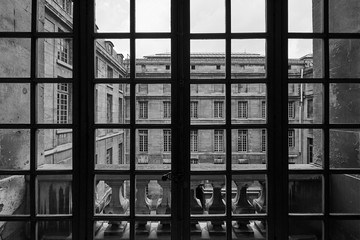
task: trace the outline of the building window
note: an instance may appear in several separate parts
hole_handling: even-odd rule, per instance
[[[248,84],[238,84],[238,93],[247,93],[248,91]]]
[[[223,152],[224,150],[224,131],[222,130],[214,130],[214,152]]]
[[[113,96],[111,94],[107,94],[107,123],[112,123],[113,119],[112,110],[113,112]]]
[[[163,130],[163,134],[164,140],[163,144],[164,146],[164,152],[170,152],[171,150],[171,130]]]
[[[167,65],[165,66],[166,70],[170,70],[170,65]]]
[[[107,78],[113,78],[113,68],[112,68],[109,66],[107,66]]]
[[[262,130],[261,139],[261,150],[262,152],[266,152],[266,143],[267,141],[266,130]]]
[[[72,64],[71,54],[73,54],[70,52],[71,46],[71,40],[69,39],[59,39],[59,48],[57,58],[61,61],[68,64]],[[61,30],[58,31],[61,32]]]
[[[261,106],[261,116],[264,120],[266,117],[266,102],[264,101],[262,101]]]
[[[68,123],[69,107],[69,87],[67,83],[60,83],[58,84],[57,85],[57,123],[62,123],[60,124]]]
[[[238,118],[248,118],[248,102],[246,101],[239,101],[238,104]]]
[[[191,65],[191,70],[195,70],[195,65]]]
[[[166,118],[171,118],[171,102],[169,101],[164,101],[163,104],[163,117]]]
[[[308,161],[306,162],[310,163],[313,163],[313,138],[307,138],[307,145],[308,155],[307,153],[308,157]]]
[[[307,118],[313,118],[313,99],[308,99],[307,102]]]
[[[247,152],[248,146],[248,130],[238,130],[238,152]]]
[[[214,118],[223,118],[223,104],[225,104],[221,101],[215,101],[214,104]]]
[[[118,146],[118,158],[119,164],[124,164],[123,157],[123,143],[119,143]]]
[[[288,147],[291,148],[295,147],[295,131],[293,130],[289,130],[288,133]]]
[[[198,152],[198,130],[191,130],[190,133],[190,151],[193,152]]]
[[[110,149],[107,149],[106,154],[106,164],[112,164],[113,163],[112,158],[113,157],[112,154],[112,148],[108,148]]]
[[[148,152],[148,130],[139,130],[139,152]]]
[[[191,101],[190,104],[190,117],[193,118],[198,118],[198,102],[196,101]]]
[[[295,102],[293,101],[289,101],[288,104],[288,118],[291,119],[295,118]]]
[[[123,100],[124,99],[120,98],[118,100],[118,121],[119,123],[123,123]]]
[[[147,119],[148,117],[148,102],[146,101],[139,101],[139,118],[142,119]]]
[[[216,65],[216,69],[219,70],[221,69],[221,65]]]

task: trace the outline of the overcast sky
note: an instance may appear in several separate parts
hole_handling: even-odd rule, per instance
[[[225,33],[225,0],[190,0],[191,33],[203,33],[207,32],[220,33]],[[170,32],[170,0],[136,0],[136,31],[141,32]],[[265,0],[231,0],[232,8],[232,32],[265,32]],[[96,0],[96,23],[99,28],[98,32],[129,32],[130,26],[130,16],[129,12],[130,6],[129,0]],[[312,32],[312,0],[289,0],[289,31],[298,32]],[[136,41],[136,58],[152,54],[170,52],[170,40],[149,40],[145,39]],[[232,52],[241,52],[265,54],[265,40],[232,40]],[[191,43],[191,52],[225,52],[225,40],[193,40]],[[289,57],[294,58],[300,57],[312,52],[312,40],[294,40],[289,41]],[[116,40],[112,39],[116,51],[124,54],[125,58],[130,51],[129,40]]]

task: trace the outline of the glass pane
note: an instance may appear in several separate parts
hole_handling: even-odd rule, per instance
[[[74,0],[56,0],[58,1],[52,0],[37,0],[38,6],[37,30],[40,32],[71,32],[73,27],[74,2]]]
[[[288,44],[288,78],[323,78],[323,41],[320,39],[289,39]]]
[[[150,1],[146,0],[135,0],[136,6],[136,32],[171,32],[171,23],[170,19],[171,13],[170,15],[171,1],[169,0],[154,0]]]
[[[253,240],[260,239],[266,239],[267,225],[265,220],[255,220],[251,219],[247,220],[243,219],[245,220],[232,221],[232,239],[244,240],[247,239],[255,239]]]
[[[1,78],[30,77],[30,67],[31,45],[31,40],[26,38],[0,38],[0,76]]]
[[[94,223],[94,227],[95,239],[98,240],[113,240],[115,235],[115,240],[116,238],[125,239],[129,239],[130,237],[130,222],[124,221],[97,221]]]
[[[32,4],[32,0],[22,0],[18,1],[10,0],[3,0],[1,3],[2,10],[0,14],[1,23],[0,24],[0,32],[31,32],[31,16]]]
[[[125,0],[95,0],[95,27],[94,32],[130,32],[130,5],[129,1]]]
[[[323,232],[323,226],[322,221],[312,220],[304,220],[290,219],[289,222],[289,240],[298,240],[302,239],[315,240],[320,240],[324,238],[322,238]]]
[[[359,225],[360,227],[360,221],[358,220],[332,220],[331,219],[329,228],[330,230],[329,239],[332,240],[337,240],[341,239],[352,240],[360,239],[360,230]]]
[[[289,124],[302,124],[323,123],[323,99],[324,95],[323,90],[323,84],[314,84],[296,83],[292,83],[288,85],[288,120]]]
[[[360,213],[360,174],[331,174],[330,177],[330,211],[334,213]]]
[[[20,84],[4,83],[0,83],[0,113],[1,111],[0,119],[0,123],[30,123],[30,84]]]
[[[197,79],[221,79],[225,78],[225,40],[190,40],[190,78]]]
[[[37,76],[47,78],[71,78],[73,75],[73,43],[72,39],[38,39],[37,59],[38,63],[37,68]]]
[[[323,205],[322,207],[323,200],[322,195],[323,197],[323,181],[321,175],[302,175],[298,174],[298,175],[293,174],[289,176],[289,213],[319,213],[323,212]]]
[[[190,231],[191,240],[207,239],[226,240],[226,221],[224,220],[212,220],[212,222],[209,218],[210,221],[196,221],[194,220],[190,222]]]
[[[95,123],[111,123],[122,124],[129,123],[130,117],[130,84],[96,84],[95,86],[94,101],[95,107],[94,111],[95,115]]]
[[[191,84],[190,97],[190,111],[191,123],[192,125],[203,124],[211,124],[209,125],[218,124],[225,124],[226,109],[225,92],[225,84]]]
[[[329,32],[346,33],[357,33],[359,28],[359,21],[360,19],[358,13],[360,9],[360,3],[356,0],[329,0]]]
[[[266,0],[231,0],[231,32],[266,32],[266,19],[265,21],[266,13]]]
[[[232,129],[232,170],[266,169],[267,159],[267,133],[266,129]]]
[[[136,169],[141,170],[171,170],[171,147],[172,143],[171,138],[171,129],[138,129],[136,132]]]
[[[263,39],[238,39],[232,40],[231,47],[231,71],[232,73],[231,77],[236,79],[241,78],[266,78],[266,41]]]
[[[319,129],[288,129],[288,157],[289,169],[304,170],[314,170],[323,168],[323,155],[324,157],[323,148],[323,130]]]
[[[162,175],[147,175],[141,176],[137,175],[136,178],[136,197],[135,213],[141,215],[171,215],[171,181],[162,181]]]
[[[72,175],[38,175],[37,178],[37,213],[40,215],[45,215],[72,214],[73,209],[72,194]]]
[[[37,121],[38,123],[57,124],[67,124],[72,123],[73,95],[73,88],[72,84],[68,83],[58,83],[54,84],[44,83],[38,83],[37,86]]]
[[[266,84],[231,84],[231,95],[232,93],[231,102],[231,106],[232,124],[266,124],[267,99],[267,94]]]
[[[211,215],[221,215],[225,214],[225,205],[226,201],[224,199],[223,189],[226,189],[226,184],[225,186],[226,179],[224,175],[211,175],[191,175],[190,192],[190,208],[191,214],[208,216]]]
[[[190,0],[190,33],[225,33],[225,0]]]
[[[288,28],[289,32],[323,32],[323,0],[288,0]]]
[[[97,215],[111,214],[122,215],[130,215],[130,180],[129,176],[116,174],[118,175],[97,175],[95,178],[94,191],[95,195],[94,200],[94,213]]]
[[[72,238],[72,221],[68,220],[65,220],[61,221],[39,221],[37,224],[37,240],[48,239],[62,239],[71,240]]]
[[[9,221],[2,221],[0,225],[3,230],[1,235],[3,239],[7,239],[26,240],[30,239],[30,222]]]
[[[137,221],[135,224],[135,239],[140,239],[138,240],[147,239],[163,239],[170,240],[171,238],[171,222],[169,221]]]
[[[0,129],[0,170],[30,170],[30,129]]]
[[[329,73],[331,78],[360,78],[360,68],[358,67],[360,63],[359,51],[360,45],[360,39],[329,39],[329,60],[330,64],[329,68],[330,72]]]
[[[232,215],[251,214],[263,214],[267,212],[267,195],[266,191],[267,187],[266,175],[254,175],[233,175],[232,188],[232,196],[231,194],[232,202]],[[225,191],[225,189],[222,190]]]
[[[28,175],[24,176],[25,175],[0,175],[0,208],[1,206],[0,216],[15,215],[30,215],[30,197],[29,184],[30,180]],[[0,226],[3,227],[6,223],[1,221]],[[3,235],[0,236],[4,237]]]
[[[141,78],[171,78],[171,43],[170,39],[136,39],[136,77]]]
[[[190,130],[190,147],[191,155],[190,159],[191,167],[191,171],[207,171],[226,170],[226,132],[224,129],[204,130],[201,129],[197,130]]]
[[[129,129],[95,129],[95,169],[112,170],[129,170],[130,168],[130,131]]]
[[[96,39],[95,44],[95,49],[94,70],[96,78],[128,78],[130,70],[130,39]]]
[[[343,124],[356,124],[360,123],[360,110],[359,106],[360,102],[360,84],[355,84],[351,83],[347,84],[336,83],[334,84],[330,84],[330,92],[329,96],[330,102],[330,123]]]
[[[329,147],[330,154],[330,168],[360,168],[360,160],[359,151],[360,145],[359,141],[360,133],[360,129],[331,129],[330,132],[329,142],[330,148]]]
[[[136,122],[140,124],[171,124],[171,84],[136,84]]]
[[[72,169],[72,159],[73,138],[72,129],[41,129],[36,132],[37,140],[36,138],[37,156],[37,168],[43,170],[51,170],[68,169]]]

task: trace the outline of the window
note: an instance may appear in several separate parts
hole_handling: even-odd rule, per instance
[[[113,68],[109,66],[107,66],[107,78],[113,78]]]
[[[193,118],[198,118],[198,102],[196,101],[191,101],[190,104],[190,117]]]
[[[163,135],[164,139],[163,146],[164,144],[163,148],[164,152],[170,152],[171,150],[171,130],[163,130]]]
[[[223,118],[223,102],[221,101],[215,101],[214,104],[214,118]]]
[[[261,150],[262,152],[266,152],[266,143],[267,141],[266,130],[262,130],[261,133]]]
[[[58,89],[57,98],[57,123],[68,123],[69,105],[69,97],[68,84],[64,83],[60,83],[56,85],[58,86],[57,91]]]
[[[140,130],[138,131],[139,135],[139,152],[148,152],[148,130]]]
[[[113,162],[112,158],[113,158],[112,154],[113,154],[112,148],[110,148],[106,150],[106,164],[112,164]]]
[[[223,152],[224,150],[224,131],[222,130],[214,130],[214,152]]]
[[[124,164],[123,155],[123,143],[119,143],[121,144],[118,144],[118,158],[119,164]]]
[[[307,138],[307,144],[308,158],[308,162],[306,163],[313,163],[313,149],[314,147],[313,142],[313,138]]]
[[[166,70],[170,70],[170,65],[166,65]]]
[[[307,102],[307,118],[313,118],[313,99],[308,99]]]
[[[295,131],[293,130],[289,130],[288,133],[288,144],[289,148],[291,148],[295,147]]]
[[[171,118],[171,102],[169,101],[164,101],[163,104],[163,117],[166,118]]]
[[[147,119],[148,117],[148,102],[146,101],[139,101],[139,118],[142,119]]]
[[[198,130],[191,130],[190,135],[190,151],[193,152],[198,152]]]
[[[261,103],[261,116],[264,120],[266,117],[266,103],[267,102],[263,101]]]
[[[248,118],[248,102],[244,101],[239,101],[238,104],[238,118]]]
[[[216,65],[216,69],[219,70],[221,69],[221,66],[220,65]]]
[[[238,130],[238,152],[247,152],[248,150],[248,131],[246,130]]]
[[[295,102],[293,101],[289,101],[288,104],[288,118],[290,119],[294,119],[295,117]]]
[[[72,58],[71,60],[72,53],[70,52],[71,46],[71,40],[69,39],[60,39],[58,40],[59,44],[58,56],[57,58],[61,61],[68,64],[72,64]]]
[[[191,65],[191,70],[195,70],[195,65]]]
[[[107,94],[107,100],[106,104],[107,108],[107,123],[112,123],[113,121],[113,96],[111,94]]]
[[[119,123],[123,123],[123,100],[124,99],[120,98],[118,100],[118,121]]]

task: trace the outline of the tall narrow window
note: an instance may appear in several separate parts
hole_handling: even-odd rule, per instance
[[[118,146],[118,158],[119,164],[124,164],[123,157],[123,143],[119,143]]]
[[[224,131],[222,130],[214,130],[214,152],[223,152],[224,150]]]
[[[112,148],[110,148],[106,150],[106,164],[112,164],[113,162],[112,158],[114,157],[112,156],[113,154]]]
[[[57,96],[57,123],[68,123],[69,105],[69,89],[68,84],[64,83],[59,83],[57,86],[57,91],[58,89]]]
[[[288,118],[291,119],[295,118],[295,102],[293,101],[289,101],[288,104]]]
[[[248,102],[246,101],[239,101],[238,104],[238,118],[248,118]]]
[[[288,133],[288,147],[292,148],[295,147],[295,130],[289,130]]]
[[[313,118],[313,99],[308,99],[307,102],[307,118]]]
[[[193,118],[198,118],[198,102],[196,101],[191,101],[190,104],[190,117]]]
[[[166,118],[171,118],[171,102],[169,101],[164,101],[163,104],[163,117]]]
[[[214,117],[217,118],[223,118],[223,106],[224,102],[222,101],[215,101],[214,104]]]
[[[112,110],[113,112],[113,96],[111,94],[107,94],[107,123],[112,123],[113,119]]]
[[[147,119],[148,117],[148,102],[146,101],[139,101],[139,118],[142,119]]]
[[[313,163],[313,149],[314,147],[313,142],[313,138],[307,138],[307,149],[308,155],[307,153],[308,157],[308,163]]]
[[[238,152],[247,152],[248,148],[248,131],[246,130],[238,130]]]
[[[59,39],[59,43],[58,58],[57,56],[58,60],[59,60],[65,63],[70,64],[72,63],[72,58],[71,60],[72,53],[70,52],[71,46],[71,40],[69,39]]]
[[[266,117],[266,103],[267,102],[263,101],[261,103],[261,116],[264,120]]]
[[[148,152],[148,130],[140,130],[138,131],[139,137],[139,152]]]
[[[190,151],[193,152],[198,152],[198,130],[191,130],[190,135]]]
[[[123,123],[123,100],[124,99],[120,98],[118,100],[118,121],[119,123]]]
[[[266,152],[266,143],[267,141],[266,130],[262,130],[261,133],[261,150],[262,152]]]
[[[171,130],[163,130],[163,136],[164,140],[163,145],[164,152],[170,152],[171,150]]]

